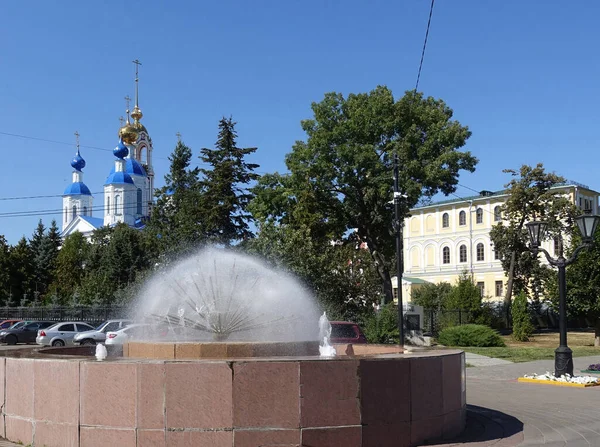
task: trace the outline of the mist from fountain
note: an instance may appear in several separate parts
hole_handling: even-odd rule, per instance
[[[233,251],[215,248],[206,248],[162,271],[157,272],[147,283],[134,305],[138,320],[152,321],[166,324],[173,339],[179,341],[304,341],[316,341],[319,337],[316,322],[319,318],[319,309],[311,293],[289,274],[270,268],[256,258]]]

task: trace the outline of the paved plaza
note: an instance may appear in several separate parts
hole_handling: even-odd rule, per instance
[[[520,383],[515,380],[525,374],[553,371],[554,360],[546,360],[523,363],[509,363],[467,368],[467,384],[468,420],[467,429],[460,438],[453,442],[438,446],[488,446],[505,447],[521,445],[526,446],[567,446],[571,447],[600,446],[600,387],[576,388]],[[575,374],[590,364],[600,362],[600,356],[574,358]]]

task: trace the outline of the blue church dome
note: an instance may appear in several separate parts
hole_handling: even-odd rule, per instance
[[[113,153],[117,158],[121,159],[125,158],[128,154],[129,150],[125,144],[124,144],[122,139],[121,139],[118,144],[113,151]]]
[[[125,159],[125,164],[124,171],[130,175],[146,176],[146,172],[142,165],[136,160],[131,158]],[[110,173],[113,174],[115,171],[114,166]]]
[[[86,166],[86,161],[82,158],[78,149],[75,157],[71,160],[71,165],[75,170],[80,171]]]
[[[125,172],[114,172],[114,168],[112,172],[111,172],[106,180],[105,185],[116,184],[134,184],[133,180],[129,174]]]
[[[64,195],[87,195],[91,196],[92,195],[88,187],[82,182],[74,182],[66,187],[65,192],[64,190]]]

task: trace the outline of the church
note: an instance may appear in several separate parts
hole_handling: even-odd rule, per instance
[[[127,106],[127,120],[118,133],[119,141],[113,152],[115,157],[114,164],[104,183],[102,203],[94,205],[94,198],[90,190],[83,181],[83,169],[86,164],[80,153],[79,144],[77,139],[77,153],[70,163],[73,169],[72,183],[68,185],[63,194],[62,239],[75,232],[79,232],[89,239],[93,231],[104,226],[113,226],[121,222],[135,228],[143,228],[151,212],[154,194],[154,172],[152,166],[152,141],[145,126],[140,122],[143,116],[138,101],[138,67],[140,63],[136,59],[135,96],[135,105],[130,115],[129,104]]]

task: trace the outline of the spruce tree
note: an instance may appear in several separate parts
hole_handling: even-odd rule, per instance
[[[10,293],[11,287],[11,278],[10,274],[11,266],[10,254],[9,253],[10,248],[4,236],[0,234],[0,303],[6,305],[9,300]]]
[[[22,236],[17,245],[11,248],[9,257],[10,259],[10,291],[17,302],[21,301],[23,297],[31,295],[31,286],[34,281],[34,266],[31,248],[26,238]]]
[[[190,167],[192,159],[192,150],[180,140],[169,158],[170,164],[170,171],[165,177],[165,185],[156,192],[157,202],[152,214],[148,230],[160,241],[160,250],[169,253],[181,251],[194,246],[202,239],[198,219],[199,188],[198,179],[199,169]]]
[[[236,146],[237,133],[235,129],[236,123],[230,118],[223,117],[220,121],[218,139],[215,145],[215,149],[202,148],[200,158],[203,163],[209,164],[212,168],[199,170],[203,176],[201,183],[202,190],[201,209],[202,217],[201,221],[204,233],[209,240],[228,246],[233,242],[250,238],[254,235],[249,228],[248,222],[251,216],[247,211],[248,205],[253,196],[248,189],[250,183],[258,179],[258,175],[253,172],[259,165],[246,162],[245,157],[255,152],[258,148],[240,148]]]

